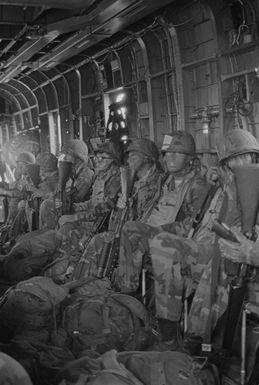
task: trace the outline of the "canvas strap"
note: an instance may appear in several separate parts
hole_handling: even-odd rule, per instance
[[[218,282],[221,257],[218,241],[219,237],[216,234],[212,252],[211,273],[210,297],[209,315],[207,323],[203,342],[202,347],[203,352],[211,352],[211,337],[212,329],[213,309],[213,305],[215,304],[217,288]],[[226,216],[227,211],[228,207],[228,197],[225,191],[218,219],[223,222]]]

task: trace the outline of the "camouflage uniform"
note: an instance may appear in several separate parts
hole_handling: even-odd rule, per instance
[[[94,176],[94,172],[90,166],[90,162],[88,156],[88,149],[86,143],[82,141],[77,139],[73,139],[68,142],[63,148],[62,152],[65,157],[72,157],[73,168],[70,189],[67,183],[68,193],[70,196],[72,203],[84,202],[90,198],[91,192]]]
[[[36,206],[40,203],[39,212],[39,229],[43,228],[45,223],[49,220],[51,224],[52,217],[49,211],[45,209],[45,202],[49,200],[52,203],[56,192],[58,188],[58,171],[57,158],[53,153],[43,152],[38,155],[36,159],[36,163],[40,166],[40,172],[42,180],[39,185],[34,191],[34,200],[36,200]]]
[[[143,217],[154,203],[159,195],[161,183],[164,178],[164,174],[157,168],[158,152],[157,148],[153,142],[147,139],[137,139],[132,142],[128,148],[129,152],[134,151],[139,154],[142,154],[146,157],[153,160],[149,163],[148,170],[144,176],[134,182],[132,192],[129,199],[130,203],[127,210],[126,218],[130,219],[139,219]],[[93,237],[84,254],[84,258],[80,261],[80,265],[78,269],[80,271],[82,267],[85,275],[96,275],[101,253],[106,244],[113,241],[118,226],[121,222],[121,216],[124,209],[120,209],[116,207],[112,215],[112,219],[109,225],[109,231],[97,235]],[[123,223],[125,218],[123,218]]]
[[[82,141],[74,139],[68,142],[64,147],[62,157],[70,157],[69,160],[73,162],[73,172],[71,178],[68,182],[66,188],[66,198],[71,202],[70,206],[74,203],[82,202],[88,199],[91,193],[94,176],[94,172],[89,165],[88,156],[88,149],[86,144]],[[41,211],[42,227],[52,229],[57,227],[58,220],[60,216],[60,212],[55,207],[54,199],[49,198],[44,201],[41,206]]]
[[[11,224],[17,214],[17,210],[18,202],[27,198],[28,192],[27,187],[31,185],[31,181],[29,180],[27,175],[23,173],[21,169],[18,166],[16,169],[16,181],[9,186],[11,191],[7,191],[8,196],[10,197],[9,206],[9,212],[7,222],[9,224]],[[33,154],[25,152],[20,154],[17,159],[17,163],[23,164],[23,165],[35,163],[35,158]]]
[[[83,209],[82,211],[78,211],[73,215],[74,221],[63,225],[60,230],[63,236],[64,240],[62,244],[62,249],[71,256],[75,256],[77,260],[81,256],[83,246],[89,237],[94,226],[98,219],[105,218],[115,205],[117,198],[118,191],[120,190],[120,175],[118,165],[112,165],[106,173],[102,173],[97,176],[93,185],[92,197],[87,201],[76,205]]]
[[[232,272],[221,258],[219,272],[215,304],[211,304],[211,263],[214,250],[215,233],[211,231],[214,220],[223,214],[222,220],[229,226],[240,226],[241,220],[240,209],[238,204],[237,195],[233,174],[229,171],[224,182],[223,189],[219,186],[197,230],[192,239],[187,239],[166,233],[162,233],[153,238],[150,242],[151,259],[155,278],[156,292],[156,311],[158,316],[175,321],[179,320],[182,312],[182,299],[188,296],[196,288],[188,318],[188,333],[204,337],[209,316],[212,316],[212,328],[214,328],[220,316],[225,312],[228,302],[228,285]],[[231,157],[248,152],[259,152],[259,147],[252,138],[252,145],[248,146],[249,151],[245,151],[242,142],[238,147],[238,132],[230,132],[226,136],[222,146],[229,142],[235,148],[235,152],[228,151],[227,145],[224,151],[225,155],[220,157],[221,163]],[[220,212],[224,201],[224,213]]]
[[[133,189],[131,206],[128,213],[128,217],[135,219],[140,219],[145,216],[146,212],[160,191],[161,182],[165,176],[158,170],[156,166],[153,166],[147,176],[135,182]],[[90,242],[85,253],[84,254],[85,258],[80,262],[79,270],[83,264],[84,266],[83,270],[85,275],[96,275],[101,253],[104,247],[104,245],[113,241],[115,235],[113,231],[106,231],[108,232],[103,232],[94,236]]]
[[[180,178],[174,176],[172,172],[164,184],[157,204],[147,218],[142,223],[138,222],[127,222],[122,229],[120,249],[120,255],[117,282],[122,291],[127,292],[133,292],[137,290],[139,286],[139,279],[143,263],[143,255],[149,255],[149,241],[164,230],[168,230],[180,234],[184,233],[189,229],[193,219],[199,209],[205,193],[207,189],[207,182],[202,178],[190,167],[185,166],[185,170],[180,171],[185,174]],[[193,139],[189,134],[181,132],[176,132],[171,139],[171,143],[166,150],[168,152],[175,152],[188,155],[194,158],[195,146]]]
[[[177,321],[181,318],[183,298],[187,297],[196,289],[195,295],[189,315],[188,326],[188,332],[201,336],[204,334],[209,313],[207,309],[210,302],[210,286],[211,270],[210,263],[215,241],[215,233],[211,231],[212,226],[214,221],[219,215],[225,194],[228,196],[228,202],[227,215],[224,220],[225,224],[240,223],[240,212],[236,204],[236,192],[234,183],[230,183],[230,185],[225,187],[225,192],[220,187],[217,191],[199,227],[193,237],[190,239],[168,233],[160,233],[149,242],[151,259],[155,278],[155,288],[156,314],[162,318],[169,319],[173,321]],[[215,305],[214,323],[224,310],[227,304],[226,281],[226,275],[222,266],[220,273],[221,280],[224,284],[219,289],[219,294],[218,299],[221,303],[219,307]]]
[[[74,203],[84,202],[86,200],[90,197],[91,193],[92,186],[94,178],[94,171],[89,167],[89,163],[85,162],[82,162],[76,166],[73,173],[71,187],[69,194],[71,197],[71,201]]]
[[[144,223],[138,222],[127,222],[123,227],[121,235],[120,254],[118,277],[118,284],[122,291],[126,292],[135,291],[139,288],[139,279],[143,263],[143,254],[149,254],[149,245],[152,239],[162,232],[164,228],[182,234],[189,230],[193,218],[198,210],[203,199],[205,190],[207,186],[204,180],[198,176],[196,176],[194,171],[190,171],[184,178],[179,187],[174,189],[172,185],[170,187],[165,183],[163,187],[163,193],[158,203],[164,205],[165,191],[170,192],[169,199],[165,202],[165,206],[169,207],[169,205],[175,209],[171,212],[170,223],[165,223],[160,226],[156,226],[149,223],[155,220],[156,208],[153,209],[149,218],[144,221]]]
[[[33,154],[29,152],[20,153],[17,159],[17,164],[22,166],[21,175],[20,173],[19,178],[15,183],[8,195],[11,197],[9,204],[9,212],[8,216],[7,223],[11,225],[9,233],[10,238],[14,239],[20,234],[28,231],[28,223],[29,217],[26,212],[26,203],[28,198],[31,194],[33,184],[29,176],[26,171],[26,165],[35,164],[35,158]]]
[[[96,232],[99,231],[99,222],[105,221],[111,211],[114,207],[117,200],[117,196],[120,189],[119,151],[116,151],[115,145],[110,142],[105,142],[100,145],[96,151],[97,155],[95,158],[97,162],[96,174],[97,173],[93,186],[91,198],[89,200],[79,203],[74,204],[75,213],[72,215],[63,216],[60,220],[61,226],[60,230],[64,236],[63,249],[68,251],[70,255],[80,256],[84,243],[89,238],[92,231]],[[101,169],[98,168],[98,164],[101,165]],[[99,158],[101,163],[97,163]]]
[[[121,187],[120,184],[120,172],[119,168],[120,158],[119,151],[113,143],[109,142],[105,142],[100,145],[96,151],[96,158],[100,157],[102,163],[102,159],[108,159],[109,164],[104,164],[103,169],[99,170],[97,168],[97,174],[93,185],[91,197],[89,200],[74,204],[75,212],[74,216],[75,220],[82,220],[93,221],[99,216],[111,211],[115,206],[118,193]],[[103,153],[103,156],[99,155]]]
[[[259,305],[259,257],[258,259],[259,251],[259,237],[254,241],[248,239],[241,233],[241,229],[235,227],[231,229],[235,234],[239,242],[232,242],[228,240],[222,239],[219,240],[220,250],[227,263],[234,264],[238,267],[241,263],[247,265],[247,271],[249,279],[246,283],[246,301],[255,304]],[[258,235],[258,224],[255,229]]]

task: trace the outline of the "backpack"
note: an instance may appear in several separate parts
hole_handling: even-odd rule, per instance
[[[88,351],[82,358],[73,361],[60,370],[57,376],[57,383],[61,385],[74,385],[78,384],[87,385],[143,385],[133,374],[117,361],[117,353],[114,349],[105,353],[101,356],[94,356],[92,352]]]
[[[219,375],[216,366],[208,363],[206,357],[193,357],[185,353],[176,351],[172,351],[158,352],[154,351],[146,352],[126,352],[118,353],[118,361],[124,365],[130,371],[145,385],[220,385]]]
[[[13,281],[22,281],[32,277],[38,275],[46,264],[52,261],[61,241],[55,230],[38,230],[24,235],[19,238],[14,246],[9,253],[5,256],[3,264],[4,277],[8,280]]]
[[[1,384],[6,384],[13,385],[17,384],[22,385],[32,385],[32,383],[30,379],[28,374],[21,364],[14,359],[9,355],[6,354],[2,352],[0,352],[0,372]]]
[[[28,330],[47,329],[51,330],[56,325],[56,314],[59,308],[60,303],[67,295],[69,291],[69,287],[56,285],[50,278],[44,277],[33,277],[33,278],[20,282],[14,286],[10,287],[2,297],[0,301],[0,325],[1,333],[5,334],[5,333],[13,335],[17,333],[23,333]]]
[[[69,280],[70,276],[69,265],[70,267],[70,260],[69,256],[61,256],[57,258],[54,261],[49,264],[45,266],[41,272],[41,274],[52,279],[55,282],[59,284],[64,283]]]
[[[97,294],[90,296],[82,295],[74,297],[64,309],[63,314],[62,326],[66,331],[70,337],[71,341],[69,347],[76,356],[80,356],[81,352],[86,349],[94,350],[101,354],[111,349],[124,350],[141,349],[149,342],[153,343],[151,339],[152,333],[152,326],[153,322],[149,314],[143,304],[136,299],[127,295],[111,292],[107,292],[103,295],[99,290],[99,295]]]

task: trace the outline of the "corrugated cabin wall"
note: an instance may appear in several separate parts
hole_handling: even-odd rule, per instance
[[[216,148],[215,146],[218,139],[222,134],[223,130],[220,119],[220,98],[221,88],[217,53],[218,49],[217,35],[215,25],[214,17],[210,8],[205,2],[190,2],[176,12],[172,12],[171,21],[176,28],[180,54],[180,71],[182,78],[184,113],[184,129],[193,134],[199,155],[205,165],[210,166],[217,163]]]
[[[257,24],[258,20],[258,0],[243,0],[240,4],[245,7],[247,30],[240,30],[231,12],[231,3],[224,0],[214,0],[194,1],[187,0],[174,2],[156,13],[150,23],[143,22],[136,33],[136,25],[133,33],[129,27],[121,41],[114,43],[88,60],[87,50],[83,61],[75,68],[60,64],[56,70],[42,72],[36,71],[22,77],[18,80],[31,90],[36,100],[25,102],[21,93],[16,92],[18,106],[15,115],[15,127],[20,129],[36,127],[34,109],[38,111],[42,136],[46,137],[44,147],[49,145],[50,124],[54,130],[62,131],[62,135],[53,141],[53,146],[60,146],[59,138],[65,141],[71,137],[79,137],[85,140],[97,135],[100,129],[105,126],[107,105],[106,100],[113,102],[119,87],[123,87],[127,95],[127,120],[132,137],[149,137],[161,145],[164,134],[181,129],[191,132],[195,138],[199,154],[207,165],[214,164],[216,160],[215,143],[222,133],[234,127],[240,127],[250,131],[259,139],[259,70],[257,78],[255,70],[259,65]],[[10,86],[16,86],[12,79]]]
[[[136,91],[136,99],[130,101],[137,104],[136,115],[136,129],[130,126],[132,136],[151,137],[160,147],[162,142],[164,134],[181,129],[191,132],[196,140],[197,149],[201,157],[208,166],[216,163],[215,149],[216,138],[220,136],[223,130],[220,126],[219,111],[220,107],[220,86],[217,57],[217,45],[214,21],[212,13],[208,6],[197,3],[191,3],[184,7],[171,7],[167,9],[166,15],[157,19],[157,23],[143,31],[135,37],[128,48],[131,52],[131,58],[134,62],[134,69],[130,81],[128,74],[128,65],[121,67],[122,77],[122,86],[128,88],[133,87]],[[203,123],[205,110],[216,115],[209,122],[209,133],[204,133]],[[129,117],[134,121],[131,111],[134,109],[129,105]],[[127,49],[124,45],[124,52],[118,51],[118,55],[122,57]],[[127,77],[128,83],[124,82]]]
[[[199,154],[208,166],[217,163],[216,150],[216,143],[224,132],[232,128],[241,128],[250,131],[259,139],[259,93],[258,89],[259,77],[256,77],[255,68],[259,66],[258,57],[258,39],[255,15],[258,11],[258,2],[247,0],[243,2],[249,34],[236,26],[229,3],[222,1],[214,2],[209,0],[201,2],[186,2],[177,6],[173,5],[164,12],[157,26],[141,34],[135,56],[137,72],[136,83],[141,84],[141,89],[145,89],[146,98],[145,103],[141,102],[141,91],[138,93],[139,111],[137,118],[140,128],[137,135],[152,137],[160,145],[164,134],[177,129],[184,129],[192,133],[195,138]],[[145,132],[141,123],[145,120]],[[232,39],[236,32],[236,41]]]

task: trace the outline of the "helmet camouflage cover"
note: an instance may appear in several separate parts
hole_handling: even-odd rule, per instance
[[[158,149],[156,145],[152,140],[144,138],[139,138],[137,139],[133,139],[129,145],[127,149],[127,152],[131,152],[133,151],[141,153],[148,156],[149,157],[155,162],[159,159],[159,154]]]
[[[88,148],[87,144],[83,141],[78,139],[73,139],[71,140],[70,140],[63,146],[62,151],[63,154],[68,154],[76,158],[79,158],[84,161],[87,161],[88,157]]]
[[[224,161],[231,157],[253,152],[259,154],[259,145],[255,137],[249,132],[245,130],[241,129],[232,129],[225,134],[223,139],[218,140],[218,142],[216,146],[219,159],[220,162]]]
[[[169,145],[168,145],[166,149],[165,146],[163,146],[165,151],[168,152],[183,153],[194,157],[196,152],[196,148],[195,143],[193,136],[189,133],[185,131],[175,131],[175,132],[171,134],[171,141]]]
[[[99,145],[95,152],[98,153],[106,153],[110,155],[114,160],[119,161],[120,161],[121,150],[120,150],[119,146],[117,146],[112,142],[104,142]]]
[[[16,162],[21,162],[25,164],[35,164],[35,157],[32,152],[27,151],[23,151],[25,152],[20,153],[17,158]]]
[[[58,162],[57,158],[54,154],[47,152],[43,152],[38,155],[36,159],[36,164],[38,164],[43,171],[49,172],[56,171],[58,167]]]

